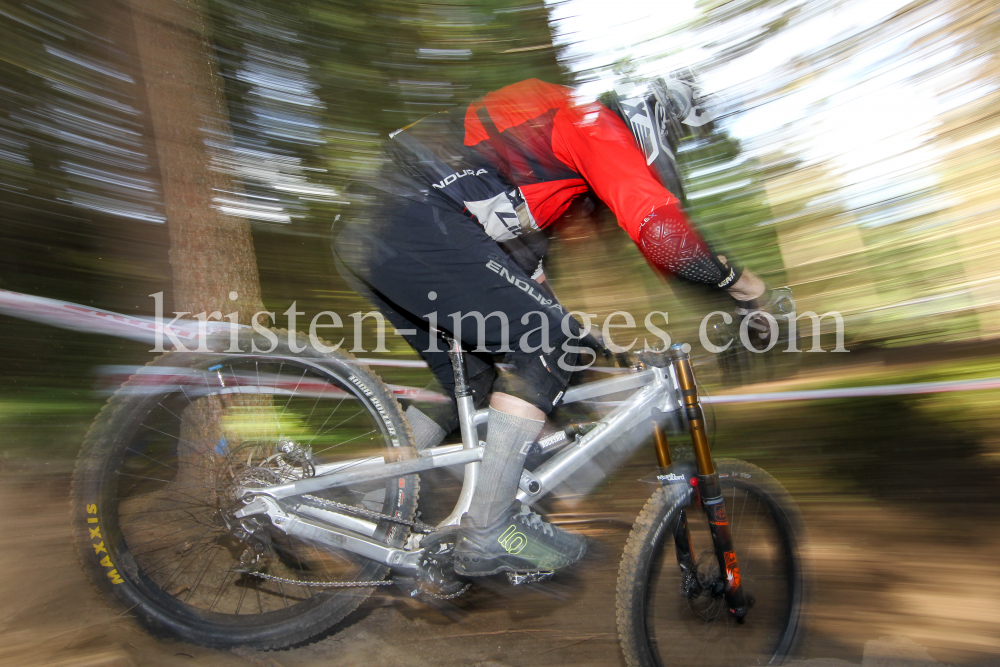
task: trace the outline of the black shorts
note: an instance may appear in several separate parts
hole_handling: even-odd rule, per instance
[[[475,221],[462,214],[400,197],[382,195],[365,222],[350,223],[334,242],[338,268],[350,285],[376,306],[386,318],[422,356],[447,392],[454,392],[453,373],[445,345],[434,327],[460,340],[469,352],[467,364],[470,377],[484,374],[497,354],[513,366],[514,378],[502,379],[496,389],[508,391],[549,413],[570,379],[567,367],[576,364],[575,355],[566,353],[563,347],[568,338],[562,327],[574,327],[575,322],[564,325],[565,312],[561,305],[492,239]]]

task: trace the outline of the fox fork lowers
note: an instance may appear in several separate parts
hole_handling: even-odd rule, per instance
[[[697,469],[697,486],[712,538],[720,574],[725,578],[713,584],[723,589],[711,593],[723,592],[730,612],[739,623],[743,622],[748,611],[748,597],[743,590],[737,556],[732,538],[726,506],[721,487],[711,454],[704,412],[700,401],[689,354],[679,345],[669,347],[670,360],[675,371],[689,428]],[[690,537],[686,519],[682,512],[675,528],[675,542],[680,568],[684,571],[694,568]],[[661,466],[670,462],[669,448],[661,425],[655,424],[656,447],[658,462]]]

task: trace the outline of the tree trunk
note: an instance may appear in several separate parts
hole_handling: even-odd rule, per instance
[[[130,0],[137,45],[156,144],[171,246],[170,259],[174,277],[174,310],[194,313],[239,311],[241,323],[249,323],[253,313],[263,309],[256,261],[249,224],[245,219],[223,214],[212,201],[218,198],[241,198],[241,187],[223,168],[219,147],[230,142],[230,131],[223,93],[198,0]],[[235,301],[229,299],[231,291],[239,294]]]
[[[242,198],[241,186],[226,169],[225,148],[230,144],[231,135],[222,87],[198,0],[129,0],[157,155],[170,240],[170,258],[174,287],[174,310],[193,314],[238,311],[240,323],[249,324],[254,313],[263,309],[256,259],[248,221],[221,213],[214,200]],[[199,498],[212,507],[227,504],[226,491],[232,480],[218,477],[228,448],[240,444],[246,437],[229,425],[232,421],[274,423],[273,408],[269,397],[259,396],[211,396],[196,400],[183,412],[178,449],[178,472],[174,489],[191,499]],[[277,433],[261,439],[264,448],[277,441]]]

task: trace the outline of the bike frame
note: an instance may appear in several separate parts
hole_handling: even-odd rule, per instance
[[[561,403],[572,403],[632,390],[633,394],[595,424],[593,428],[562,449],[535,470],[522,472],[517,498],[527,506],[546,495],[617,440],[643,424],[652,426],[658,464],[663,472],[672,464],[666,433],[689,431],[694,448],[697,470],[684,475],[659,475],[662,484],[682,479],[688,492],[700,490],[699,498],[709,518],[721,574],[726,572],[728,584],[720,583],[733,613],[742,621],[746,608],[720,486],[711,456],[704,418],[688,353],[677,344],[664,353],[646,353],[643,358],[650,363],[639,365],[630,373],[568,389]],[[374,538],[377,523],[310,504],[309,494],[343,485],[399,477],[441,467],[465,465],[463,487],[453,511],[436,528],[443,529],[458,525],[475,492],[484,448],[478,437],[478,427],[488,422],[488,410],[475,410],[466,378],[462,348],[450,340],[450,350],[456,381],[456,398],[463,442],[421,450],[414,459],[387,461],[383,455],[316,466],[315,475],[288,483],[244,489],[245,505],[233,514],[239,520],[266,515],[274,526],[289,535],[324,546],[350,551],[410,574],[417,572],[421,549],[392,547]],[[686,521],[683,517],[674,530],[679,565],[684,571],[695,568]]]

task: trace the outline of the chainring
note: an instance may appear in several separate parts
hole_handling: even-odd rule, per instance
[[[421,543],[423,553],[418,563],[418,573],[417,577],[421,591],[437,598],[450,598],[462,593],[468,588],[469,584],[459,578],[454,569],[454,554],[457,532],[453,530],[444,530],[426,536]]]

